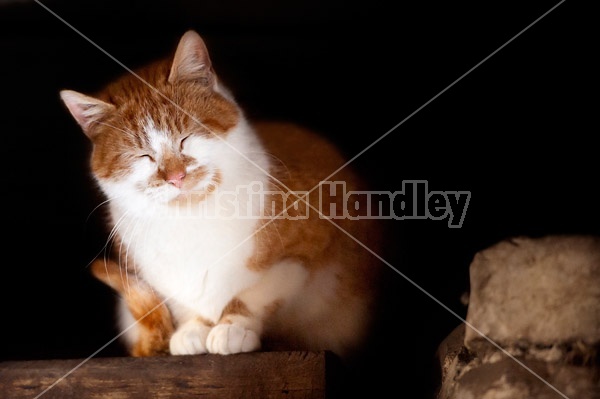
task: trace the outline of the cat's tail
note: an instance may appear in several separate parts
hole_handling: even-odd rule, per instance
[[[130,314],[120,316],[121,320],[131,320],[128,326],[121,325],[125,332],[132,329],[132,333],[127,333],[126,345],[129,352],[132,356],[153,356],[169,353],[169,341],[174,329],[170,311],[166,305],[166,300],[160,298],[150,286],[136,275],[126,270],[113,260],[109,259],[96,259],[90,266],[92,274],[98,279],[109,286],[118,293],[126,306],[120,306],[121,312],[125,311]]]

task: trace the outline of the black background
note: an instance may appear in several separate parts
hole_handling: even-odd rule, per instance
[[[379,191],[401,191],[403,180],[427,180],[430,190],[472,192],[463,227],[448,229],[447,221],[409,220],[390,222],[390,244],[384,256],[392,266],[461,317],[467,313],[459,298],[469,287],[468,267],[475,253],[503,239],[517,235],[540,236],[548,234],[599,234],[597,136],[597,64],[591,63],[598,48],[597,31],[583,2],[568,0],[386,136],[352,163]],[[227,83],[250,118],[286,119],[316,129],[338,144],[349,158],[359,153],[556,5],[553,1],[515,2],[390,2],[294,1],[146,2],[136,1],[69,2],[48,0],[43,3],[130,69],[170,53],[185,30],[195,28],[206,40],[216,70]],[[2,249],[1,292],[3,341],[0,360],[89,357],[113,338],[113,293],[91,277],[85,266],[101,251],[106,238],[98,197],[92,186],[87,161],[90,145],[59,100],[58,91],[65,88],[91,93],[126,70],[35,2],[8,2],[0,8],[0,145]],[[384,322],[361,369],[364,384],[413,398],[430,398],[436,385],[435,350],[442,339],[461,321],[390,268],[386,280],[392,293],[381,309]],[[121,349],[115,342],[99,352],[97,356],[121,355]]]

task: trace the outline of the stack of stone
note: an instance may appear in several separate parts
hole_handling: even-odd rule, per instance
[[[582,236],[547,236],[539,238],[520,237],[503,241],[476,254],[470,266],[470,290],[466,323],[459,326],[439,346],[442,379],[437,399],[600,399],[600,379],[598,350],[600,346],[600,237]]]

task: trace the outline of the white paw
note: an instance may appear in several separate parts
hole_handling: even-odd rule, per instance
[[[209,333],[206,344],[209,353],[224,354],[222,355],[244,352],[248,352],[258,350],[260,347],[260,341],[259,337],[255,332],[234,324],[217,324]]]
[[[196,323],[188,323],[182,325],[172,336],[170,340],[170,353],[173,355],[187,355],[202,354],[207,352],[206,345],[206,339],[209,328],[204,325]]]

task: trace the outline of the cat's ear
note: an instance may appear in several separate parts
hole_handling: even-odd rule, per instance
[[[190,30],[185,33],[180,40],[176,50],[168,79],[169,83],[174,83],[178,81],[195,81],[207,86],[211,84],[212,78],[211,63],[206,45],[200,36],[194,31]]]
[[[74,118],[89,138],[93,138],[93,132],[90,128],[92,124],[100,119],[110,112],[114,110],[115,106],[95,98],[70,90],[62,90],[60,93],[61,98]]]

